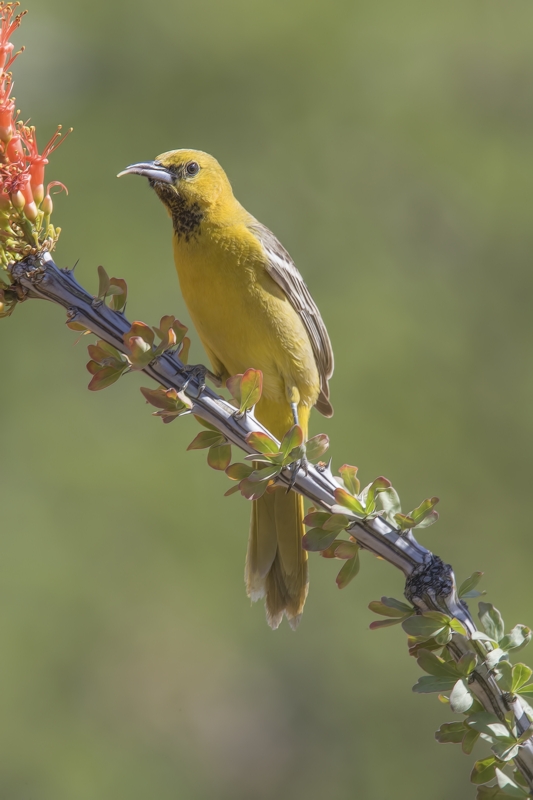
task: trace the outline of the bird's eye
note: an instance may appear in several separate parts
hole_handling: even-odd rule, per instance
[[[194,161],[187,163],[186,169],[187,173],[187,174],[192,176],[196,175],[199,171],[200,167],[198,163]]]

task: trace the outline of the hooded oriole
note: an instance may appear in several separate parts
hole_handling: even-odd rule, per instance
[[[280,439],[297,418],[306,437],[311,406],[315,406],[324,416],[332,416],[328,383],[333,371],[333,354],[328,334],[315,303],[293,261],[274,235],[242,207],[235,197],[226,174],[215,159],[206,153],[192,150],[174,150],[158,156],[155,161],[133,164],[120,174],[132,173],[146,176],[172,218],[174,256],[182,294],[216,375],[224,380],[251,367],[263,371],[263,395],[256,409],[257,418]],[[307,555],[300,545],[303,532],[303,499],[294,492],[275,491],[253,502],[245,575],[248,595],[253,601],[265,596],[268,623],[276,629],[285,613],[293,629],[299,622],[308,590]]]

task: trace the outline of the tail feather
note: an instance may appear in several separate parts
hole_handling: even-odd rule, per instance
[[[302,549],[301,540],[303,533],[303,498],[294,492],[286,493],[285,489],[278,489],[272,493],[268,493],[253,503],[252,515],[245,574],[248,595],[253,601],[266,596],[266,607],[267,621],[272,628],[278,628],[285,613],[292,628],[296,628],[300,620],[308,589],[307,553]]]

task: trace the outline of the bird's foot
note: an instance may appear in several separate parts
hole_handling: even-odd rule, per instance
[[[287,493],[292,490],[295,484],[300,468],[304,471],[305,475],[308,475],[309,471],[309,463],[305,453],[305,446],[303,446],[303,452],[300,458],[296,460],[289,465],[290,476],[290,480],[289,485],[287,489]]]
[[[206,377],[211,374],[207,368],[203,365],[185,365],[183,370],[187,375],[186,381],[182,387],[182,391],[187,389],[191,380],[196,378],[197,384],[197,397],[199,397],[206,388]]]

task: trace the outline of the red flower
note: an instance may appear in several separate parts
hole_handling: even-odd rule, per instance
[[[62,139],[61,132],[62,127],[60,124],[56,131],[44,148],[42,154],[39,154],[36,137],[36,131],[34,126],[29,127],[19,124],[18,129],[27,151],[26,159],[30,166],[31,183],[31,187],[35,201],[38,205],[42,202],[44,195],[44,178],[45,166],[49,163],[48,156],[59,147],[59,146],[72,131],[70,128]]]

